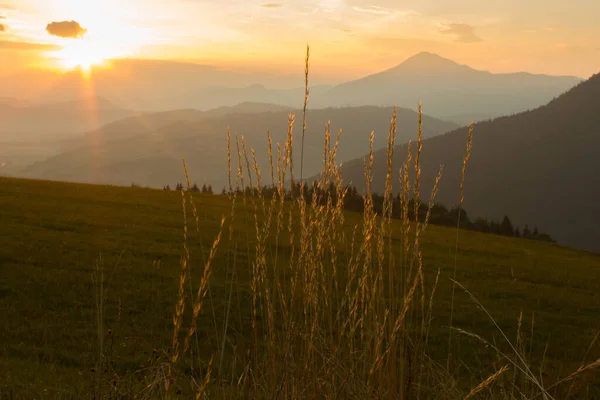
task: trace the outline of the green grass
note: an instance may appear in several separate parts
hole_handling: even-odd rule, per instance
[[[93,392],[97,334],[93,284],[91,274],[94,263],[103,262],[108,284],[104,326],[113,330],[114,338],[107,341],[107,355],[120,377],[148,364],[155,349],[159,354],[169,348],[172,335],[172,322],[179,282],[180,258],[183,253],[183,219],[180,193],[143,189],[72,184],[0,178],[0,338],[0,396],[19,393],[22,398],[89,398]],[[469,289],[490,313],[511,340],[515,340],[519,313],[523,313],[522,335],[529,341],[534,316],[532,358],[534,367],[544,359],[544,382],[565,376],[578,368],[600,325],[600,256],[551,244],[461,231],[458,251],[457,280]],[[252,318],[249,283],[255,238],[253,210],[245,212],[239,201],[235,229],[248,239],[233,250],[223,245],[217,254],[209,299],[204,305],[198,328],[201,354],[207,360],[218,352],[214,320],[220,328],[224,317],[230,280],[225,271],[235,249],[237,281],[232,300],[233,308],[228,336],[232,343],[242,344],[248,340],[244,333]],[[430,226],[422,241],[426,285],[431,286],[439,267],[441,272],[439,285],[435,295],[428,355],[445,366],[447,352],[455,230]],[[192,262],[190,266],[193,287],[198,287],[202,273],[200,242],[206,253],[219,230],[221,218],[232,213],[228,197],[197,194],[196,198],[200,223],[200,236],[196,234],[192,219],[188,221]],[[479,341],[454,332],[453,359],[460,360],[456,370],[466,386],[471,388],[499,367],[497,354]],[[499,331],[463,291],[456,289],[454,326],[476,334],[506,350]],[[586,388],[576,394],[582,397],[600,396],[600,372],[588,372],[578,379],[577,387]],[[346,217],[347,235],[361,220],[361,215],[348,213]],[[596,344],[588,354],[586,362],[600,357],[600,347]],[[393,241],[399,244],[399,222],[395,221]],[[284,241],[279,243],[281,252],[287,251]],[[268,244],[272,249],[276,243],[271,236]]]

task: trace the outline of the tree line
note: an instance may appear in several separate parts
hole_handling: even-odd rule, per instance
[[[201,188],[195,183],[188,189],[184,187],[185,186],[181,183],[177,183],[175,187],[174,188],[175,191],[180,191],[189,190],[190,192],[194,192],[206,194],[214,194],[213,190],[212,185],[208,184],[210,185],[203,184]],[[172,190],[170,186],[171,185],[165,185],[162,190],[168,191]]]
[[[450,227],[458,226],[463,229],[485,233],[511,237],[515,237],[550,242],[556,242],[550,235],[540,232],[537,227],[530,228],[527,224],[522,228],[513,224],[508,215],[501,220],[487,219],[479,217],[472,219],[463,207],[460,211],[458,207],[449,208],[440,203],[436,202],[431,207],[429,224]],[[319,188],[316,183],[303,188],[301,183],[296,183],[284,192],[286,199],[290,200],[303,193],[308,202],[315,194],[321,205],[325,205],[329,197],[333,203],[337,202],[338,191],[333,183],[324,188]],[[344,210],[360,213],[364,212],[364,197],[354,186],[346,185],[342,191],[345,191],[344,202]],[[173,189],[177,191],[188,191],[206,194],[214,194],[212,186],[204,184],[201,188],[194,183],[189,189],[179,182]],[[373,207],[376,214],[382,215],[384,203],[384,196],[377,194],[372,194]],[[392,218],[397,219],[401,218],[401,210],[400,195],[393,197],[392,210]],[[419,200],[418,211],[418,220],[423,223],[428,210],[429,204]],[[278,189],[271,186],[261,188],[262,196],[269,197],[275,195]],[[411,220],[415,221],[415,199],[409,199],[408,214]],[[254,188],[245,188],[244,191],[237,189],[238,194],[245,192],[245,196],[258,196],[258,190]],[[223,187],[222,195],[232,194]],[[172,190],[170,186],[166,185],[163,190]]]

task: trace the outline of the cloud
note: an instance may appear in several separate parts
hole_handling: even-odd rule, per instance
[[[277,8],[281,8],[283,5],[279,3],[266,3],[268,4],[264,4],[260,7],[267,8],[273,8],[271,9]]]
[[[379,15],[389,15],[390,11],[384,8],[376,6],[372,6],[364,7],[355,6],[351,8],[355,11],[363,13],[367,13]]]
[[[8,31],[7,30],[7,26],[3,24],[0,24],[0,33]]]
[[[475,34],[475,29],[473,26],[466,24],[460,24],[454,23],[452,24],[444,25],[440,27],[439,32],[443,34],[446,34],[455,36],[455,41],[462,43],[471,43],[480,42],[482,39]]]
[[[5,50],[28,51],[37,51],[54,50],[58,50],[62,47],[55,45],[46,44],[12,41],[4,40],[0,40],[0,50]]]
[[[87,30],[82,27],[78,22],[74,21],[63,21],[61,22],[53,22],[47,25],[46,30],[49,34],[55,36],[63,38],[71,38],[75,39],[83,37],[86,34]]]

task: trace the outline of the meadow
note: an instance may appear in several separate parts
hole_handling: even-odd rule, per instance
[[[237,198],[233,224],[231,196],[194,194],[195,212],[190,209],[192,193],[1,178],[0,183],[0,308],[4,325],[0,331],[0,397],[5,398],[91,398],[101,390],[105,398],[186,398],[202,385],[202,394],[211,397],[322,397],[379,397],[383,395],[348,379],[352,365],[360,378],[363,361],[370,361],[359,349],[368,340],[356,333],[355,351],[324,355],[313,354],[342,338],[330,330],[343,325],[327,321],[331,315],[318,316],[319,325],[312,332],[314,342],[326,341],[312,350],[303,349],[307,338],[291,341],[288,364],[314,359],[315,367],[303,372],[323,373],[323,380],[302,375],[297,364],[287,377],[271,382],[269,367],[282,368],[281,359],[256,361],[264,355],[285,351],[278,347],[287,340],[285,321],[292,306],[272,306],[277,316],[268,315],[260,285],[277,293],[275,282],[284,282],[282,300],[294,298],[288,278],[273,278],[293,271],[289,232],[301,234],[300,227],[288,230],[288,216],[302,224],[302,213],[286,202],[282,232],[261,239],[256,228],[257,198]],[[505,366],[510,369],[477,394],[483,398],[512,398],[530,398],[525,389],[535,386],[514,360],[518,349],[536,378],[550,386],[600,356],[600,346],[593,340],[598,331],[600,256],[552,244],[462,231],[455,249],[456,229],[428,226],[421,238],[423,280],[417,285],[407,318],[403,345],[414,349],[410,367],[399,361],[392,373],[389,361],[376,381],[384,382],[387,373],[397,375],[393,398],[411,398],[419,376],[419,398],[463,398],[470,390]],[[198,288],[202,286],[212,242],[219,235],[222,217],[227,218],[212,265],[198,320],[195,342],[172,370],[173,326],[182,286],[186,306],[180,321],[186,331],[192,324],[192,306]],[[596,398],[600,392],[600,374],[589,369],[547,391],[549,397]],[[344,288],[313,288],[321,295],[330,292],[330,305],[320,296],[308,311],[299,305],[297,322],[312,321],[311,313],[344,308]],[[381,304],[366,306],[376,314],[394,316],[378,307],[398,313],[411,280],[406,280],[396,303],[382,287]],[[363,229],[364,215],[344,212],[338,232],[349,238]],[[401,260],[405,225],[396,219],[389,224],[390,249]],[[453,329],[449,329],[455,260],[457,282],[464,286],[494,319],[494,323],[464,290],[455,286]],[[335,266],[353,266],[351,240],[337,249]],[[270,259],[264,283],[256,282],[255,271],[261,254]],[[324,276],[320,283],[349,282],[349,272],[339,270],[339,278]],[[384,317],[365,331],[391,327]],[[426,336],[421,336],[422,312],[428,309]],[[182,262],[190,252],[185,281],[181,286]],[[97,295],[103,295],[100,321]],[[316,366],[320,358],[338,361]],[[300,385],[301,381],[321,383],[316,387]],[[420,362],[421,372],[406,372]],[[413,376],[413,388],[406,388],[406,380]],[[186,200],[185,225],[182,210],[182,198]],[[279,394],[272,389],[287,381]],[[255,298],[257,292],[262,293],[263,304]],[[315,324],[307,322],[300,332]]]

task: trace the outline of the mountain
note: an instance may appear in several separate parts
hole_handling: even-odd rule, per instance
[[[233,106],[225,106],[210,110],[205,112],[205,115],[210,116],[222,116],[230,114],[237,114],[269,112],[278,112],[285,111],[290,112],[295,110],[292,107],[269,103],[267,102],[245,101]]]
[[[4,97],[0,97],[0,107],[8,106],[15,107],[26,107],[30,105],[31,105],[31,103],[25,100],[19,99],[20,98]]]
[[[240,112],[203,118],[200,113],[187,120],[181,120],[154,130],[138,130],[137,136],[130,132],[123,136],[115,125],[88,135],[87,143],[41,162],[36,163],[21,171],[19,175],[45,179],[125,185],[129,185],[133,182],[146,186],[157,187],[184,181],[181,157],[185,157],[192,180],[201,183],[209,183],[219,189],[226,186],[228,181],[226,136],[227,128],[231,128],[232,135],[244,136],[247,150],[254,147],[264,181],[270,181],[267,147],[267,129],[272,133],[273,145],[278,142],[284,145],[287,134],[288,110],[284,111],[254,113]],[[344,129],[338,155],[339,160],[349,160],[362,154],[368,145],[370,132],[374,129],[378,135],[374,148],[383,148],[386,143],[385,133],[389,130],[389,123],[392,113],[392,108],[361,107],[338,109],[309,110],[305,143],[304,175],[308,177],[321,169],[325,125],[328,120],[332,120],[332,134],[334,138],[340,128]],[[417,114],[410,110],[398,109],[398,140],[402,141],[412,135],[417,129]],[[457,125],[425,116],[426,128],[424,133],[428,138],[458,127]],[[295,125],[295,174],[299,175],[300,160],[301,110],[294,110],[298,118]],[[235,154],[235,143],[232,138],[232,150]],[[239,107],[248,109],[248,104]],[[136,124],[135,119],[128,122]]]
[[[300,109],[304,98],[303,76],[282,76],[258,72],[248,72],[186,62],[150,60],[122,59],[110,61],[107,66],[93,68],[89,77],[77,70],[61,73],[53,71],[27,71],[3,80],[0,90],[1,97],[20,97],[30,101],[48,103],[83,100],[93,96],[121,105],[126,109],[149,112],[183,109],[207,110],[235,105],[244,102],[257,102],[277,104]],[[526,73],[498,74],[477,70],[431,53],[420,53],[391,69],[333,87],[315,78],[310,80],[311,89],[310,100],[311,108],[362,106],[393,106],[412,108],[422,99],[427,114],[466,125],[471,119],[480,120],[514,113],[537,107],[566,91],[582,80],[578,78],[535,75]]]
[[[538,109],[475,124],[473,146],[466,177],[465,207],[474,217],[501,218],[508,214],[517,225],[536,226],[564,244],[593,251],[600,251],[600,187],[597,183],[600,160],[597,153],[600,146],[600,73]],[[445,165],[438,198],[444,204],[451,206],[458,203],[462,163],[467,135],[467,128],[462,128],[423,142],[422,161],[423,193],[429,193],[439,164]],[[386,152],[378,151],[374,159],[374,188],[382,194],[386,169]],[[358,159],[344,164],[344,177],[364,187],[362,160]],[[406,153],[406,146],[395,148],[395,162],[398,167]]]
[[[105,99],[98,97],[90,97],[72,101],[45,103],[31,103],[26,101],[6,99],[0,103],[0,166],[2,174],[12,174],[32,163],[60,153],[65,143],[81,135],[82,132],[97,129],[102,125],[134,115],[135,111],[125,109]]]
[[[444,119],[456,120],[465,125],[471,120],[481,120],[498,116],[512,114],[534,108],[544,104],[581,82],[581,78],[565,76],[559,77],[525,73],[495,74],[485,71],[480,71],[431,53],[419,53],[393,68],[353,81],[336,86],[314,101],[321,105],[342,106],[352,106],[371,105],[386,106],[395,104],[401,107],[413,108],[418,101],[422,101],[428,114]]]
[[[123,112],[114,104],[104,99],[96,98],[81,102],[72,101],[37,105],[26,112],[21,110],[19,126],[27,130],[11,135],[7,133],[0,135],[0,165],[4,174],[13,174],[29,165],[78,147],[84,147],[91,143],[97,146],[99,142],[124,139],[130,137],[148,135],[160,129],[178,122],[194,121],[234,114],[285,111],[291,108],[271,104],[248,102],[229,107],[223,107],[203,112],[198,110],[188,109],[151,113],[136,113],[132,116],[114,121],[100,127],[96,126],[103,118],[92,121],[91,125],[86,125],[87,120],[81,122],[81,116],[105,116],[110,115],[114,118],[127,114]],[[77,125],[78,131],[67,133],[62,128]],[[0,105],[0,115],[4,114],[2,108],[7,106]],[[80,131],[93,129],[83,135]]]
[[[122,108],[103,98],[93,96],[70,101],[32,104],[11,102],[0,103],[0,139],[7,140],[16,140],[23,141],[56,139],[58,136],[62,138],[97,128],[107,123],[114,121],[136,114],[135,111]]]
[[[283,76],[259,72],[246,72],[187,62],[156,60],[119,59],[110,61],[106,66],[94,67],[90,75],[83,74],[78,69],[63,73],[36,71],[27,71],[6,79],[9,84],[0,86],[0,96],[15,97],[23,93],[32,101],[48,103],[80,100],[92,96],[101,97],[121,105],[125,108],[143,111],[162,111],[189,108],[205,110],[226,106],[231,106],[248,101],[282,104],[287,106],[300,107],[304,98],[303,77]],[[320,85],[313,81],[313,90],[315,94],[323,93],[332,87],[328,85]]]
[[[2,83],[0,86],[0,97],[32,101],[36,100],[39,95],[49,89],[51,86],[62,74],[57,71],[46,69],[41,69],[27,68],[18,72],[5,75],[0,77]]]
[[[284,107],[290,107],[297,108],[302,107],[304,96],[304,88],[280,89],[272,89],[260,84],[254,84],[242,88],[218,86],[214,87],[202,88],[176,99],[169,100],[169,104],[191,107],[203,110],[207,110],[217,108],[230,107],[244,103],[257,103],[278,104]],[[328,86],[318,86],[311,89],[314,94],[319,96],[331,88]]]
[[[183,122],[193,122],[218,117],[222,117],[230,115],[288,111],[289,112],[293,110],[292,108],[268,103],[248,102],[244,102],[233,106],[221,107],[206,111],[202,111],[194,109],[184,109],[160,112],[144,113],[116,121],[105,125],[98,129],[88,132],[83,135],[62,143],[68,148],[72,148],[86,146],[91,139],[95,142],[117,140],[132,137],[139,137],[150,134],[168,126]]]

